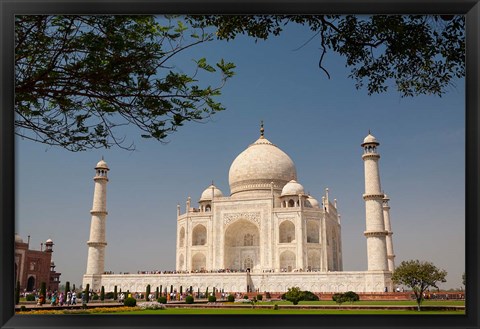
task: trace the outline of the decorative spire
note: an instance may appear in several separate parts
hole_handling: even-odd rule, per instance
[[[261,125],[260,132],[261,134],[260,138],[264,138],[264,129],[263,120],[261,120]]]
[[[371,134],[371,132],[369,128],[368,133],[370,136]]]

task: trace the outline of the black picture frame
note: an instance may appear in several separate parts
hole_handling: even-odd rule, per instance
[[[144,328],[153,327],[200,328],[207,327],[292,328],[315,327],[347,328],[356,327],[420,328],[427,327],[458,328],[479,328],[479,288],[478,284],[479,270],[478,255],[479,219],[479,163],[480,155],[479,140],[480,50],[480,5],[477,0],[399,0],[395,1],[375,0],[304,0],[300,1],[286,0],[250,0],[246,1],[202,0],[101,1],[19,0],[2,0],[0,4],[0,47],[1,51],[0,110],[0,206],[1,214],[0,229],[2,248],[0,256],[0,328],[119,327]],[[466,248],[466,316],[408,316],[385,315],[367,316],[325,316],[287,316],[283,315],[273,316],[235,315],[159,316],[97,315],[93,316],[77,315],[60,316],[54,315],[14,315],[14,246],[15,190],[14,113],[13,109],[14,95],[13,81],[14,61],[14,14],[65,14],[85,14],[221,14],[391,14],[466,14],[467,55],[466,60],[466,173],[465,190],[466,228],[465,232]]]

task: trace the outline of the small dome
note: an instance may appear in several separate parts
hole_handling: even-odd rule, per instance
[[[320,208],[319,203],[316,199],[311,196],[308,196],[307,200],[313,208]]]
[[[364,139],[363,144],[362,142],[362,146],[366,144],[374,144],[379,145],[379,143],[375,137],[369,133]]]
[[[294,180],[290,180],[283,188],[281,194],[281,196],[291,195],[295,195],[304,194],[304,190],[303,186],[296,181]]]
[[[52,239],[48,239],[46,242],[46,245],[48,243],[52,243],[53,245],[53,243]]]
[[[201,196],[200,201],[207,201],[212,200],[212,188],[213,190],[213,198],[218,198],[223,197],[223,193],[217,187],[212,184],[208,188],[204,190]]]
[[[15,243],[24,243],[23,239],[19,236],[21,235],[15,234]]]
[[[95,169],[101,169],[101,168],[109,170],[107,169],[109,169],[107,164],[103,159],[102,157],[102,160],[99,161],[96,166]]]

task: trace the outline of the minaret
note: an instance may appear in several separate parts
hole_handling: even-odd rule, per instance
[[[106,190],[108,179],[107,174],[109,170],[107,164],[103,159],[98,162],[95,168],[96,172],[94,179],[95,185],[92,210],[90,212],[92,216],[90,231],[90,237],[87,243],[88,247],[88,255],[86,275],[100,275],[104,273],[105,247],[107,245],[105,235],[105,225],[107,213],[106,208]]]
[[[389,199],[390,200],[386,194],[384,194],[383,203],[383,212],[385,229],[387,232],[386,242],[387,252],[388,266],[388,270],[393,272],[394,268],[395,270],[395,266],[394,259],[395,257],[393,249],[393,242],[392,237],[393,233],[391,229],[390,217],[389,213],[390,207],[388,203]]]
[[[387,271],[388,269],[386,239],[387,234],[385,227],[383,212],[383,201],[384,195],[381,189],[378,161],[380,156],[377,152],[378,141],[369,133],[361,145],[364,149],[364,154],[361,156],[364,162],[365,178],[365,193],[363,197],[365,201],[366,213],[366,230],[364,233],[367,239],[367,247],[368,271]]]

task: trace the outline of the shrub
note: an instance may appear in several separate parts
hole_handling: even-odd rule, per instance
[[[194,297],[192,295],[188,295],[187,297],[186,295],[185,302],[187,304],[193,304],[194,302]]]
[[[279,306],[278,308],[278,304],[274,304],[273,308],[274,310],[278,310]]]
[[[208,302],[212,302],[210,303],[216,302],[216,297],[212,295],[210,296],[208,296]]]
[[[343,294],[346,301],[349,302],[354,302],[359,300],[359,295],[352,291],[349,291]]]
[[[67,281],[65,287],[65,297],[70,290],[70,283],[71,282]]]
[[[30,294],[26,295],[26,301],[35,301],[35,295],[33,294]]]
[[[267,293],[264,295],[266,295],[266,299],[271,299],[271,294],[269,292],[265,292]]]
[[[46,296],[46,284],[45,282],[41,282],[41,285],[40,294],[44,296],[43,303],[45,302]]]
[[[160,296],[157,300],[158,303],[165,304],[167,303],[167,298],[164,296]]]
[[[309,291],[303,291],[303,301],[318,301],[319,299],[319,297],[313,293]]]
[[[125,299],[124,304],[126,306],[131,307],[135,307],[136,305],[136,299],[132,297],[129,297]]]
[[[293,305],[297,305],[299,301],[302,301],[304,296],[303,290],[302,292],[299,287],[291,287],[293,288],[288,288],[288,290],[286,294],[285,295],[286,300],[287,300],[293,303]]]
[[[261,294],[257,294],[256,298],[259,302],[260,301],[263,299],[263,295]]]
[[[332,296],[332,299],[335,301],[339,304],[341,304],[345,302],[352,302],[352,303],[359,300],[359,295],[352,291],[348,291],[348,292],[341,294],[343,293],[337,293]]]
[[[18,280],[17,283],[15,291],[15,304],[19,304],[20,302],[20,283]]]
[[[88,284],[87,283],[86,288],[84,292],[85,296],[85,302],[88,303],[89,301],[89,295],[90,285]]]
[[[98,294],[93,294],[92,299],[93,300],[98,300],[99,298]]]
[[[247,300],[249,299],[248,295],[244,295],[243,297],[246,301]]]
[[[229,294],[227,298],[227,301],[230,302],[234,302],[235,300],[235,299],[234,295],[230,294]]]
[[[28,311],[25,305],[23,305],[20,307],[20,311],[23,312],[27,312]]]
[[[339,304],[343,304],[341,303],[345,302],[345,300],[344,295],[341,293],[336,293],[332,296],[332,300]]]
[[[151,287],[149,283],[146,288],[145,299],[148,300],[151,290]]]
[[[104,298],[107,299],[115,299],[114,296],[114,292],[109,292],[107,293],[106,293]]]

